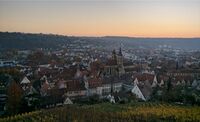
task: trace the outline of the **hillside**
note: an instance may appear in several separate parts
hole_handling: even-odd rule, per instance
[[[95,37],[72,37],[60,35],[46,34],[34,34],[30,33],[8,32],[0,32],[0,49],[9,49],[13,48],[20,49],[28,49],[45,48],[49,48],[47,49],[54,48],[52,49],[60,48],[62,45],[72,43],[74,42],[72,41],[79,40],[87,42],[85,44],[101,45],[102,47],[110,49],[117,48],[121,45],[122,47],[127,49],[130,48],[139,48],[137,47],[146,48],[157,48],[160,46],[169,46],[173,48],[179,49],[194,50],[199,50],[200,48],[200,38],[143,38],[125,37],[115,36]]]
[[[140,103],[124,104],[120,104],[100,103],[102,104],[90,105],[84,105],[82,106],[78,105],[74,105],[54,108],[46,110],[42,110],[34,112],[24,114],[2,119],[0,119],[0,122],[20,122],[24,121],[29,122],[39,122],[37,121],[46,122],[100,122],[105,122],[109,121],[126,122],[138,121],[149,122],[149,121],[154,122],[158,121],[158,122],[162,121],[164,122],[168,121],[172,122],[177,121],[186,122],[196,122],[200,121],[200,107],[192,106],[180,106],[167,104],[147,103]]]
[[[17,48],[18,49],[27,49],[44,48],[57,48],[60,47],[58,46],[67,42],[69,42],[75,39],[75,37],[70,37],[57,35],[47,34],[36,34],[18,33],[0,32],[0,48],[3,49]]]

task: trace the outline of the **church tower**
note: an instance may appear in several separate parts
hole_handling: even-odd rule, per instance
[[[117,58],[117,64],[119,65],[123,65],[123,57],[121,49],[121,48],[120,46],[119,52]]]
[[[119,76],[120,76],[125,73],[124,67],[123,64],[123,56],[122,51],[120,46],[119,52],[117,56],[117,63],[119,71]]]
[[[114,49],[112,52],[112,60],[117,60],[116,53],[116,51]]]

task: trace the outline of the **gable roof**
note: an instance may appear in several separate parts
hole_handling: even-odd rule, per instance
[[[21,82],[20,84],[27,84],[31,83],[30,80],[27,80],[29,79],[25,76]]]
[[[136,85],[140,84],[139,83],[137,78],[137,76],[133,82],[134,82],[134,85],[138,84]]]
[[[68,98],[70,97],[67,97],[64,102],[63,104],[66,104],[64,105],[69,104],[73,104],[73,102]]]
[[[135,74],[133,77],[133,78],[137,78],[139,82],[140,81],[150,81],[151,83],[151,85],[154,79],[154,75],[152,74],[145,73],[141,74],[137,73],[139,74]]]
[[[145,97],[144,96],[140,89],[137,85],[137,83],[131,91],[133,93],[139,98],[143,99],[142,100],[146,101]]]
[[[152,92],[152,86],[149,81],[145,81],[141,83],[138,85],[138,86],[146,100],[149,99]]]
[[[155,74],[152,85],[152,87],[156,87],[158,83],[156,76]]]

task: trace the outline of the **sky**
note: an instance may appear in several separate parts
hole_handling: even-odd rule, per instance
[[[0,31],[18,32],[35,33],[49,33],[66,35],[73,36],[119,36],[142,37],[184,37],[182,38],[200,37],[200,0],[0,0]]]

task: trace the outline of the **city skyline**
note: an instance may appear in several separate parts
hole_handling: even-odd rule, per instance
[[[185,38],[200,37],[200,0],[140,0],[128,0],[124,1],[118,0],[111,0],[107,1],[103,0],[74,0],[76,1],[62,0],[57,1],[53,0],[39,0],[35,1],[29,0],[28,1],[18,0],[16,1],[12,0],[8,1],[2,0],[0,2],[0,31],[18,32],[33,33],[49,33],[73,36],[118,36],[141,37],[178,37]]]

